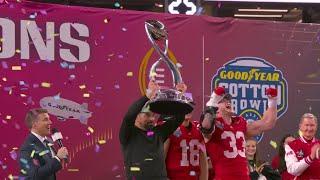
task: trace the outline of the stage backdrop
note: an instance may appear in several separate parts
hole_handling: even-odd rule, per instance
[[[271,131],[256,137],[259,141],[260,153],[263,159],[268,160],[276,153],[276,143],[284,134],[297,132],[299,117],[307,111],[319,115],[320,58],[319,25],[311,24],[253,21],[202,16],[192,16],[161,14],[143,12],[66,6],[21,2],[10,2],[2,1],[0,8],[0,100],[0,179],[16,177],[19,173],[17,151],[29,131],[24,124],[25,113],[31,108],[43,107],[49,110],[54,127],[58,128],[64,136],[64,143],[70,153],[70,161],[58,175],[59,179],[123,179],[123,161],[118,136],[121,120],[129,105],[145,92],[147,77],[150,67],[159,57],[148,40],[144,28],[144,22],[149,19],[161,20],[168,27],[169,39],[169,55],[173,62],[179,65],[184,81],[188,86],[188,92],[192,93],[196,106],[193,117],[196,121],[213,88],[219,85],[225,86],[234,97],[232,101],[235,112],[251,121],[259,120],[266,106],[265,87],[277,87],[279,93],[278,106],[279,119],[275,128]],[[173,86],[170,72],[164,64],[157,68],[157,81],[164,86]]]

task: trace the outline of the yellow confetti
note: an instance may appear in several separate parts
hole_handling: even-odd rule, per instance
[[[18,49],[16,49],[16,53],[20,53],[22,52]]]
[[[33,158],[35,153],[35,151],[34,149],[31,153],[30,157]]]
[[[79,172],[79,169],[68,169],[68,172]]]
[[[27,174],[27,172],[23,169],[20,170],[22,174]]]
[[[11,120],[12,116],[11,115],[7,115],[6,118],[7,120]]]
[[[157,73],[156,72],[152,72],[151,75],[151,77],[156,77],[157,75]]]
[[[47,150],[46,150],[41,152],[40,151],[39,156],[42,156],[50,152]]]
[[[271,146],[275,149],[277,148],[277,143],[274,141],[272,140],[269,142]]]
[[[104,18],[104,23],[108,23],[109,22],[107,18],[105,20]]]
[[[81,89],[85,89],[86,87],[86,85],[80,85],[79,88]]]
[[[127,72],[127,76],[130,77],[134,76],[133,75],[133,72]]]
[[[106,142],[106,140],[99,140],[98,142],[101,146],[101,144],[105,144]]]
[[[84,92],[83,97],[88,98],[90,97],[90,94],[89,93],[85,93]]]
[[[92,132],[93,134],[94,130],[92,127],[88,127],[88,131],[89,130],[91,134]]]
[[[4,77],[1,79],[5,82],[8,80],[6,79],[8,78]]]
[[[302,136],[302,132],[299,130],[298,132],[299,136]]]
[[[130,171],[140,171],[140,168],[138,167],[130,167]]]
[[[51,84],[47,82],[42,82],[41,85],[41,87],[48,88],[52,87],[51,86]]]
[[[12,70],[14,71],[18,71],[22,70],[21,66],[12,66]]]
[[[28,95],[22,94],[19,95],[22,97],[26,97]]]

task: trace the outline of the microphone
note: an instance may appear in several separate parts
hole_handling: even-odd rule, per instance
[[[63,137],[61,133],[62,132],[59,132],[57,128],[53,128],[52,130],[52,134],[51,137],[53,141],[58,143],[58,146],[61,147],[59,148],[64,147],[62,141]],[[64,159],[67,163],[68,161],[68,154]]]

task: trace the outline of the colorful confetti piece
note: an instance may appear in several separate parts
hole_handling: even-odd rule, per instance
[[[277,147],[277,143],[274,141],[272,139],[269,143],[275,150]]]
[[[104,23],[109,23],[109,21],[106,17],[104,20]]]
[[[127,72],[127,76],[130,77],[134,76],[133,75],[133,72]]]
[[[79,169],[68,169],[68,172],[79,172]]]
[[[86,85],[80,85],[79,88],[81,89],[85,89],[86,87]]]
[[[152,131],[147,131],[147,136],[149,137],[154,135],[154,132]]]
[[[100,144],[105,144],[106,142],[106,140],[100,140],[99,139],[98,144],[102,145]]]
[[[140,168],[138,167],[130,167],[130,171],[140,171]]]
[[[90,94],[88,93],[84,93],[83,96],[85,98],[89,98],[90,96]]]
[[[88,129],[88,130],[91,134],[95,131],[94,130],[93,128],[89,126]]]
[[[95,151],[96,153],[100,152],[100,147],[97,143],[95,146]]]
[[[15,150],[14,150],[10,152],[10,156],[13,160],[17,160],[17,154]]]
[[[47,82],[42,82],[41,85],[41,87],[48,88],[52,87],[51,86],[51,84]]]
[[[121,6],[119,2],[115,2],[114,5],[115,7],[119,8]]]
[[[8,69],[8,65],[6,61],[2,61],[1,63],[2,65],[3,70],[4,69]]]
[[[7,115],[5,119],[7,120],[11,120],[12,116],[11,115]]]
[[[44,155],[49,153],[49,150],[46,150],[41,152],[40,151],[39,156],[44,156]]]
[[[12,69],[14,71],[18,71],[22,70],[22,67],[20,66],[12,66],[11,70]]]

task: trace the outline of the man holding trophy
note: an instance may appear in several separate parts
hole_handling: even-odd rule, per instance
[[[168,44],[167,34],[164,26],[161,22],[153,20],[145,22],[146,31],[149,39],[160,56],[159,60],[151,67],[150,74],[150,79],[146,95],[142,97],[134,103],[133,103],[124,117],[120,128],[119,137],[123,154],[124,155],[125,171],[128,179],[143,180],[167,180],[167,175],[164,156],[164,143],[167,139],[177,128],[183,121],[186,114],[190,113],[193,109],[192,100],[184,95],[187,87],[183,82],[180,74],[175,64],[173,64],[166,54],[167,54]],[[161,62],[165,62],[172,72],[175,89],[161,89],[155,81],[154,79],[155,67]],[[169,115],[172,117],[170,121],[164,122],[163,124],[155,126],[156,121],[160,114]],[[165,40],[165,50],[161,50],[157,42],[161,41]]]

